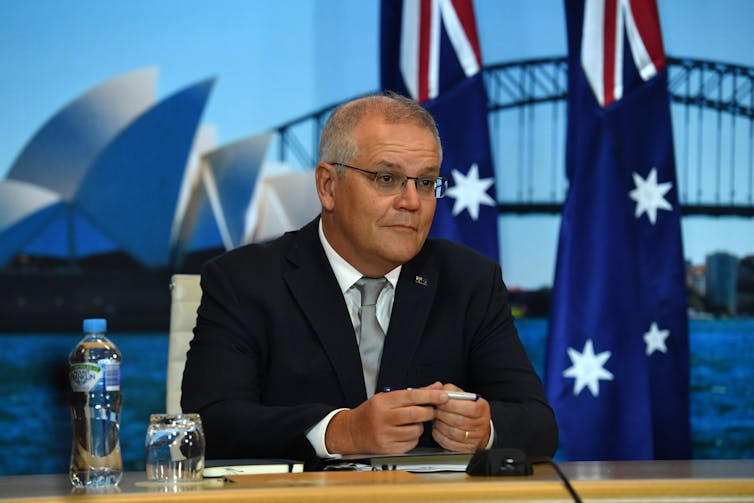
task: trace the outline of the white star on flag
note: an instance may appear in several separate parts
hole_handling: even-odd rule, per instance
[[[447,190],[446,194],[451,197],[456,198],[452,212],[453,216],[460,214],[465,208],[473,220],[477,220],[479,215],[479,207],[481,203],[490,206],[496,206],[495,201],[485,192],[494,184],[494,178],[479,179],[478,166],[475,162],[471,166],[466,176],[454,169],[452,173],[454,181],[454,185]]]
[[[651,355],[654,351],[658,350],[664,353],[667,352],[666,340],[670,334],[669,330],[659,330],[658,325],[654,322],[652,322],[649,331],[644,334],[643,338],[646,344],[646,354],[647,356]]]
[[[646,212],[651,223],[655,225],[658,209],[668,210],[672,210],[672,206],[663,196],[672,188],[672,183],[668,182],[657,184],[657,171],[654,166],[645,180],[638,173],[634,172],[633,177],[635,188],[629,192],[630,198],[636,201],[635,217],[639,218],[642,214]]]
[[[614,377],[612,373],[603,367],[604,363],[611,357],[611,351],[606,351],[595,355],[592,340],[588,339],[584,346],[583,352],[581,353],[574,349],[569,347],[567,351],[573,365],[563,372],[563,377],[571,377],[575,378],[574,389],[574,395],[579,395],[584,387],[588,387],[594,397],[599,396],[599,379],[612,381]]]

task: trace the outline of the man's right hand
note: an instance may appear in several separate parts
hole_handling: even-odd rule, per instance
[[[444,390],[433,388],[410,389],[378,393],[354,409],[339,411],[331,420],[326,430],[325,441],[327,451],[333,454],[397,454],[406,452],[415,447],[423,431],[423,422],[435,420],[436,414],[436,406],[448,402],[448,397]]]

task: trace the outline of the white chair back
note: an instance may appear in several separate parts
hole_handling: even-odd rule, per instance
[[[182,378],[190,342],[193,337],[193,329],[196,323],[197,311],[201,298],[200,275],[176,274],[171,277],[171,310],[166,389],[166,413],[181,413],[180,403]]]

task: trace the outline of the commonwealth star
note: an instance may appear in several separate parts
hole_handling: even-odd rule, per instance
[[[568,355],[573,365],[567,369],[561,374],[565,377],[571,377],[575,378],[574,387],[574,395],[578,395],[582,391],[584,387],[588,387],[594,397],[599,396],[599,380],[614,380],[614,375],[603,367],[612,354],[609,350],[595,355],[592,339],[586,341],[582,354],[573,348],[568,348]]]
[[[477,220],[479,215],[479,210],[480,204],[491,206],[495,206],[496,202],[485,192],[494,184],[494,178],[479,179],[478,165],[475,162],[470,168],[466,176],[454,169],[452,173],[454,181],[454,185],[447,190],[447,195],[455,199],[454,206],[452,212],[453,216],[460,214],[465,208],[473,220]]]

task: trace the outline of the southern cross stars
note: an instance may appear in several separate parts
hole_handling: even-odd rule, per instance
[[[599,380],[613,381],[614,375],[603,366],[611,356],[611,351],[605,351],[598,354],[594,353],[593,341],[589,338],[585,343],[582,353],[571,347],[566,349],[572,365],[563,371],[562,377],[575,378],[573,393],[578,396],[586,386],[595,398],[599,395]],[[670,336],[670,330],[660,330],[656,322],[652,322],[648,331],[642,335],[646,346],[646,356],[650,355],[656,351],[667,353],[666,339]]]
[[[454,185],[447,190],[447,195],[455,199],[454,206],[452,212],[453,216],[460,214],[465,208],[473,220],[477,220],[479,215],[479,207],[481,203],[490,206],[496,206],[495,202],[486,192],[494,183],[494,178],[479,179],[478,166],[475,162],[469,169],[467,175],[463,175],[460,171],[452,170],[452,174],[454,181]]]
[[[582,391],[584,387],[588,387],[594,397],[599,396],[599,379],[611,381],[614,377],[612,373],[604,368],[604,365],[611,355],[611,351],[606,351],[595,355],[592,340],[588,339],[586,342],[582,354],[572,348],[568,348],[568,355],[573,365],[567,369],[561,374],[565,377],[571,377],[575,378],[574,387],[574,395],[578,395]]]
[[[654,225],[656,221],[658,209],[668,210],[672,210],[672,206],[663,196],[672,188],[672,183],[668,182],[664,183],[657,183],[657,170],[653,166],[647,178],[643,179],[638,173],[633,172],[633,179],[635,184],[635,188],[629,192],[629,197],[636,202],[635,217],[639,218],[642,214],[646,212],[650,222]]]
[[[667,351],[666,340],[670,334],[669,330],[660,330],[656,322],[652,322],[649,331],[644,334],[643,338],[646,344],[646,355],[648,356],[657,350],[666,353]]]

